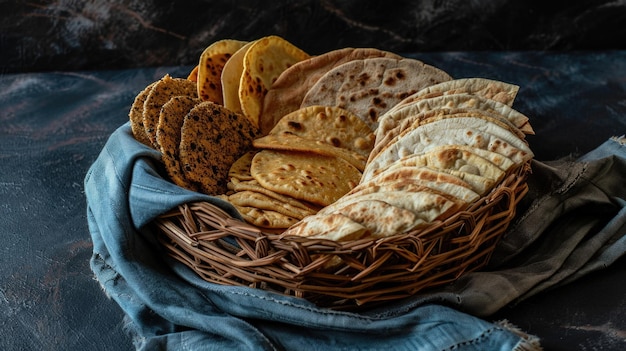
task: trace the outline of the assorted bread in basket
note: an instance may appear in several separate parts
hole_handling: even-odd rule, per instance
[[[512,84],[484,78],[453,79],[446,72],[417,60],[375,49],[345,48],[312,57],[282,38],[271,36],[248,42],[224,39],[209,46],[201,55],[198,66],[185,78],[164,77],[138,94],[129,113],[133,134],[138,141],[160,150],[167,175],[177,185],[223,199],[241,215],[235,219],[226,210],[208,202],[188,203],[160,216],[154,225],[165,250],[209,282],[248,286],[305,298],[321,306],[349,309],[402,298],[450,282],[464,273],[485,266],[498,240],[514,217],[517,204],[527,191],[526,179],[533,154],[524,136],[534,133],[527,117],[511,107],[519,88]]]

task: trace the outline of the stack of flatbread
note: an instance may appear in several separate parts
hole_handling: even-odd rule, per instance
[[[246,221],[267,230],[292,235],[339,240],[348,240],[366,237],[384,237],[422,228],[445,219],[475,203],[533,157],[524,136],[534,133],[527,117],[511,107],[520,88],[511,84],[483,78],[454,79],[444,71],[415,59],[372,48],[343,48],[312,57],[278,36],[268,36],[250,42],[227,39],[210,44],[200,56],[199,62],[186,79],[167,76],[151,84],[138,94],[129,113],[132,132],[137,140],[160,151],[165,168],[172,181],[182,187],[220,197],[234,205]]]
[[[334,202],[357,185],[361,178],[365,163],[374,143],[374,132],[354,114],[339,107],[312,106],[296,110],[283,117],[267,135],[253,141],[254,149],[239,159],[230,169],[228,187],[232,192],[222,197],[237,208],[246,221],[263,228],[281,231],[308,216],[314,214],[321,208]]]
[[[518,90],[517,86],[489,79],[472,78],[448,81],[428,87],[408,96],[380,117],[374,147],[368,158],[360,183],[344,196],[314,215],[305,218],[285,231],[283,235],[295,235],[336,240],[351,240],[367,237],[380,238],[423,228],[465,209],[494,189],[507,175],[516,170],[534,156],[523,136],[533,133],[528,118],[511,107]]]

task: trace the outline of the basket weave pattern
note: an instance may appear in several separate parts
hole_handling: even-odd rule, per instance
[[[159,217],[155,223],[161,242],[171,256],[188,266],[206,281],[221,284],[246,286],[279,292],[283,294],[305,298],[321,306],[337,308],[352,308],[407,297],[425,289],[443,285],[457,279],[461,274],[481,268],[487,263],[496,244],[514,217],[517,204],[527,191],[526,177],[530,170],[528,163],[505,178],[494,190],[466,209],[441,222],[434,223],[426,229],[411,231],[380,239],[371,238],[342,242],[280,235],[267,232],[232,217],[218,207],[205,202],[185,204]]]

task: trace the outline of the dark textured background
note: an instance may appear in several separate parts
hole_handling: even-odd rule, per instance
[[[81,0],[27,1],[0,0],[0,73],[32,71],[102,69],[194,64],[202,50],[213,41],[225,38],[250,40],[274,33],[284,37],[311,54],[318,54],[336,48],[348,46],[369,46],[401,53],[418,52],[492,50],[501,51],[538,50],[589,50],[626,48],[626,2],[622,0],[573,1],[503,0],[409,0],[387,1],[337,0],[285,0],[265,1],[187,0],[183,1],[139,0],[85,1]]]
[[[538,159],[545,160],[587,152],[612,135],[626,133],[626,0],[609,1],[437,0],[366,1],[348,0],[242,1],[86,0],[26,1],[0,1],[0,229],[0,350],[132,350],[132,341],[125,331],[122,310],[101,291],[88,265],[92,250],[85,213],[82,179],[112,131],[126,121],[132,99],[144,86],[168,73],[178,77],[187,73],[207,45],[221,38],[254,39],[270,34],[281,35],[312,54],[346,46],[368,46],[414,55],[457,76],[483,76],[518,84],[522,87],[515,106],[530,117],[538,135],[530,138]],[[626,350],[626,283],[626,256],[607,269],[566,286],[505,308],[492,319],[505,318],[541,338],[546,350]]]

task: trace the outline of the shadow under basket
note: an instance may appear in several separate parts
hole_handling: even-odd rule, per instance
[[[189,267],[205,280],[217,284],[252,287],[304,298],[320,306],[341,309],[356,309],[387,301],[405,298],[424,290],[452,282],[464,273],[476,270],[487,264],[498,241],[515,216],[517,205],[528,191],[526,180],[531,166],[527,163],[508,176],[489,193],[466,210],[458,212],[444,221],[435,223],[425,228],[378,239],[371,238],[340,242],[267,233],[262,229],[234,218],[217,206],[206,202],[197,202],[182,205],[154,220],[160,241],[171,256]]]

